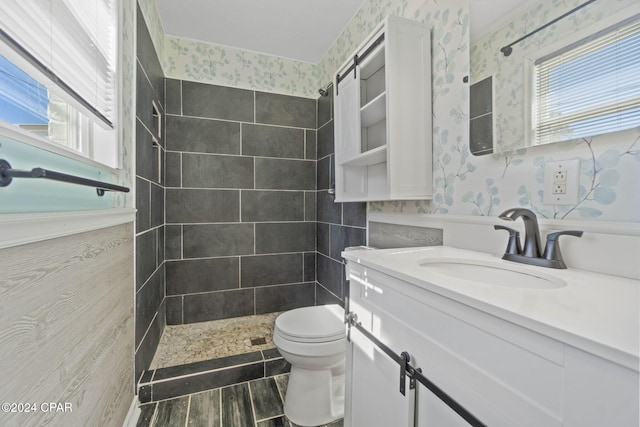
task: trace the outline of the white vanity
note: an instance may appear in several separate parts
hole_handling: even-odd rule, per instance
[[[574,269],[558,270],[524,265],[502,260],[496,255],[444,246],[420,248],[344,251],[350,283],[349,311],[356,315],[359,325],[399,354],[405,351],[411,355],[411,364],[487,426],[599,426],[634,427],[639,425],[640,284],[638,280]],[[420,384],[412,388],[407,377],[405,396],[399,392],[400,366],[355,327],[351,327],[347,355],[345,426],[465,426],[469,424]]]

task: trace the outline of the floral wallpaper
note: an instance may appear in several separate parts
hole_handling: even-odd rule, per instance
[[[165,49],[163,57],[163,67],[167,77],[242,88],[291,95],[316,98],[318,87],[316,73],[317,66],[313,64],[226,47],[172,37],[167,37],[165,41]]]
[[[564,143],[518,150],[502,155],[475,157],[468,151],[468,85],[461,79],[469,74],[470,54],[474,72],[488,74],[492,57],[481,54],[480,48],[491,48],[495,57],[498,48],[541,24],[576,6],[580,0],[543,0],[530,11],[515,19],[496,34],[485,38],[469,49],[469,17],[466,0],[366,0],[318,65],[166,36],[163,32],[153,0],[138,0],[150,30],[165,72],[168,77],[306,97],[317,97],[317,89],[330,81],[338,68],[386,15],[392,14],[422,22],[432,27],[432,48],[434,184],[434,199],[430,201],[399,201],[370,203],[368,208],[373,211],[475,215],[496,215],[505,209],[517,206],[526,207],[547,218],[585,219],[640,222],[640,127],[627,131]],[[542,204],[544,162],[577,158],[581,161],[580,201],[574,206],[551,206]],[[624,9],[636,0],[613,0],[605,7],[596,2],[565,21],[574,26],[600,19],[610,13]],[[514,48],[514,56],[519,49],[540,43],[551,34],[544,34]],[[519,112],[509,123],[521,123],[522,117]],[[514,129],[512,139],[522,139]],[[476,72],[477,66],[486,68]]]
[[[467,122],[467,105],[452,96],[445,100],[434,95],[434,199],[430,201],[397,201],[369,204],[369,210],[387,212],[426,213],[494,216],[509,208],[519,206],[531,209],[542,218],[620,221],[640,222],[640,127],[626,131],[556,144],[516,150],[506,154],[478,157],[471,155],[468,149]],[[551,37],[561,37],[562,31],[573,31],[621,10],[631,11],[634,0],[616,0],[609,2],[596,2],[568,18],[563,26],[558,24],[535,37],[515,46],[510,62],[514,66],[503,72],[505,82],[497,82],[497,96],[507,100],[509,115],[496,120],[497,131],[505,135],[505,140],[523,141],[522,119],[524,111],[523,102],[516,98],[513,82],[522,73],[523,53],[532,50]],[[522,36],[529,31],[578,5],[580,0],[542,0],[538,5],[471,47],[471,76],[479,80],[493,73],[492,69],[502,57],[499,48]],[[542,205],[544,162],[580,158],[581,168],[579,200],[574,206]],[[438,82],[448,81],[437,68],[433,70],[434,93],[440,93],[447,88],[438,88]],[[456,40],[437,43],[449,50],[448,45]],[[459,134],[462,127],[466,134]]]
[[[165,50],[165,35],[161,23],[158,11],[156,5],[156,0],[137,0],[143,15],[152,40],[154,44],[158,58],[162,58]]]

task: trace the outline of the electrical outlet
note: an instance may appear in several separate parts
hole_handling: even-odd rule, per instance
[[[580,159],[572,159],[570,160],[550,162],[545,163],[544,176],[543,204],[554,205],[572,205],[578,203],[579,193],[579,175]]]
[[[552,192],[555,195],[561,194],[562,195],[566,194],[566,185],[562,184],[554,184]]]

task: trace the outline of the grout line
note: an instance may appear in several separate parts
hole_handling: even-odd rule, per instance
[[[284,397],[283,395],[283,391],[281,388],[279,381],[276,380],[276,377],[279,377],[288,374],[279,374],[281,375],[274,376],[274,381],[276,382],[276,386],[278,390],[281,400],[284,406],[285,395]]]
[[[149,422],[149,426],[155,426],[156,424],[158,413],[158,402],[155,402],[151,401],[153,402],[149,402],[154,404],[154,410],[151,418]]]
[[[183,186],[183,154],[181,151],[179,154],[179,168],[180,184],[180,188],[184,187]]]
[[[315,250],[304,250],[306,251],[286,252],[273,253],[253,254],[227,255],[204,257],[196,257],[180,259],[167,259],[166,262],[192,261],[197,260],[207,260],[222,259],[233,258],[240,257],[238,258],[247,257],[264,257],[271,256],[288,255],[292,255],[318,252]]]
[[[254,303],[256,299],[255,292],[256,289],[265,288],[270,288],[284,286],[290,286],[303,285],[313,283],[313,281],[299,281],[297,282],[277,283],[271,284],[261,285],[249,287],[237,288],[233,288],[220,290],[199,292],[187,293],[174,295],[170,295],[170,297],[187,296],[202,295],[210,295],[223,293],[228,292],[237,292],[241,290],[247,290],[254,289]],[[254,316],[259,314],[255,311],[255,305],[254,307]],[[223,320],[221,319],[214,319],[210,321],[217,320]],[[262,314],[268,314],[266,313],[259,313]],[[175,326],[174,324],[169,326]],[[240,317],[245,317],[243,316],[237,316]]]
[[[305,257],[306,253],[302,253],[302,257],[301,255],[302,261],[302,269],[301,267],[302,275],[302,280],[304,283],[306,276],[305,261]]]
[[[248,381],[246,387],[248,388],[250,400],[252,415],[253,420],[254,422],[254,426],[258,427],[257,426],[257,416],[253,399],[253,394],[249,383]]]
[[[173,377],[166,378],[157,380],[148,384],[157,385],[155,384],[165,383],[177,380],[186,379],[195,377],[215,372],[219,372],[240,367],[255,365],[255,364],[262,363],[264,364],[264,360],[260,361],[256,361],[244,363],[218,368],[200,371],[188,374],[180,375]],[[164,368],[157,368],[156,371],[163,369],[167,369],[172,368],[176,366],[184,366],[191,363],[200,363],[198,362],[192,362],[188,363]],[[274,360],[273,358],[268,360]]]
[[[255,189],[257,188],[256,183],[256,159],[257,159],[254,155],[253,160],[253,189]]]
[[[218,396],[219,394],[219,403],[220,407],[219,416],[219,426],[222,426],[222,415],[223,411],[222,400],[222,386],[221,388],[220,386]]]
[[[137,348],[135,349],[134,354],[139,350],[144,342],[145,339],[151,328],[152,327],[155,320],[158,315],[158,311],[156,311],[147,328],[145,331]]]
[[[307,131],[304,131],[303,134],[303,153],[304,159],[308,159],[307,152]]]
[[[284,413],[278,415],[276,415],[261,419],[255,421],[258,422],[262,422],[272,420],[274,420],[282,417],[286,417]],[[322,427],[326,426],[323,423]]]
[[[184,254],[184,225],[180,224],[180,259],[185,259]]]
[[[284,157],[261,155],[249,155],[243,154],[223,153],[213,152],[191,151],[171,150],[165,149],[166,152],[175,154],[179,153],[184,154],[194,155],[209,156],[226,157],[239,158],[256,158],[273,160],[294,161],[310,163],[314,163],[317,161],[314,159],[309,159],[298,157]]]
[[[303,221],[306,221],[307,201],[307,192],[305,191],[303,191],[303,216],[302,214]]]
[[[183,113],[183,81],[181,80],[179,80],[179,90],[180,110],[180,114],[182,117]]]
[[[187,115],[182,114],[166,113],[166,111],[164,115],[178,118],[183,117],[183,118],[199,120],[215,121],[229,123],[245,124],[253,126],[266,127],[307,131],[317,131],[318,129],[312,127],[308,127],[287,125],[283,125],[271,123],[261,123],[253,121],[239,120],[229,119],[214,117],[210,117]]]
[[[181,320],[181,324],[185,324],[184,319],[184,296],[183,294],[180,298],[180,310],[181,310],[180,314]]]
[[[289,220],[281,220],[279,221],[255,221],[245,222],[233,221],[219,222],[185,222],[167,223],[166,225],[226,225],[240,225],[263,224],[294,224],[313,223],[317,221],[307,221],[299,220],[295,221]],[[337,224],[331,223],[332,225],[336,225],[341,226],[341,224]],[[152,228],[155,229],[161,227],[159,226]]]
[[[185,420],[185,424],[184,427],[188,427],[189,416],[191,408],[191,396],[193,395],[188,395],[187,407],[187,411]]]

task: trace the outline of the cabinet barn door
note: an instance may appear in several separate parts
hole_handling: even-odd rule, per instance
[[[339,83],[336,82],[334,95],[335,111],[334,121],[335,131],[335,164],[340,165],[346,160],[354,158],[360,154],[361,141],[360,98],[361,93],[360,82],[360,68],[356,66],[355,79],[352,72]],[[367,195],[366,169],[358,166],[347,166],[335,168],[335,180],[336,202],[360,200]]]
[[[354,157],[360,154],[361,139],[360,118],[360,88],[359,67],[356,67],[356,75],[354,79],[353,72],[348,75],[339,83],[334,86],[336,89],[334,94],[335,110],[335,149],[336,161],[341,162]]]
[[[346,401],[351,403],[346,405],[344,423],[345,427],[414,427],[414,413],[415,399],[414,390],[410,389],[408,376],[405,382],[406,395],[402,395],[399,391],[399,365],[376,347],[363,335],[352,327],[351,334],[352,341],[347,345],[347,364],[349,368],[346,391],[349,394]]]

